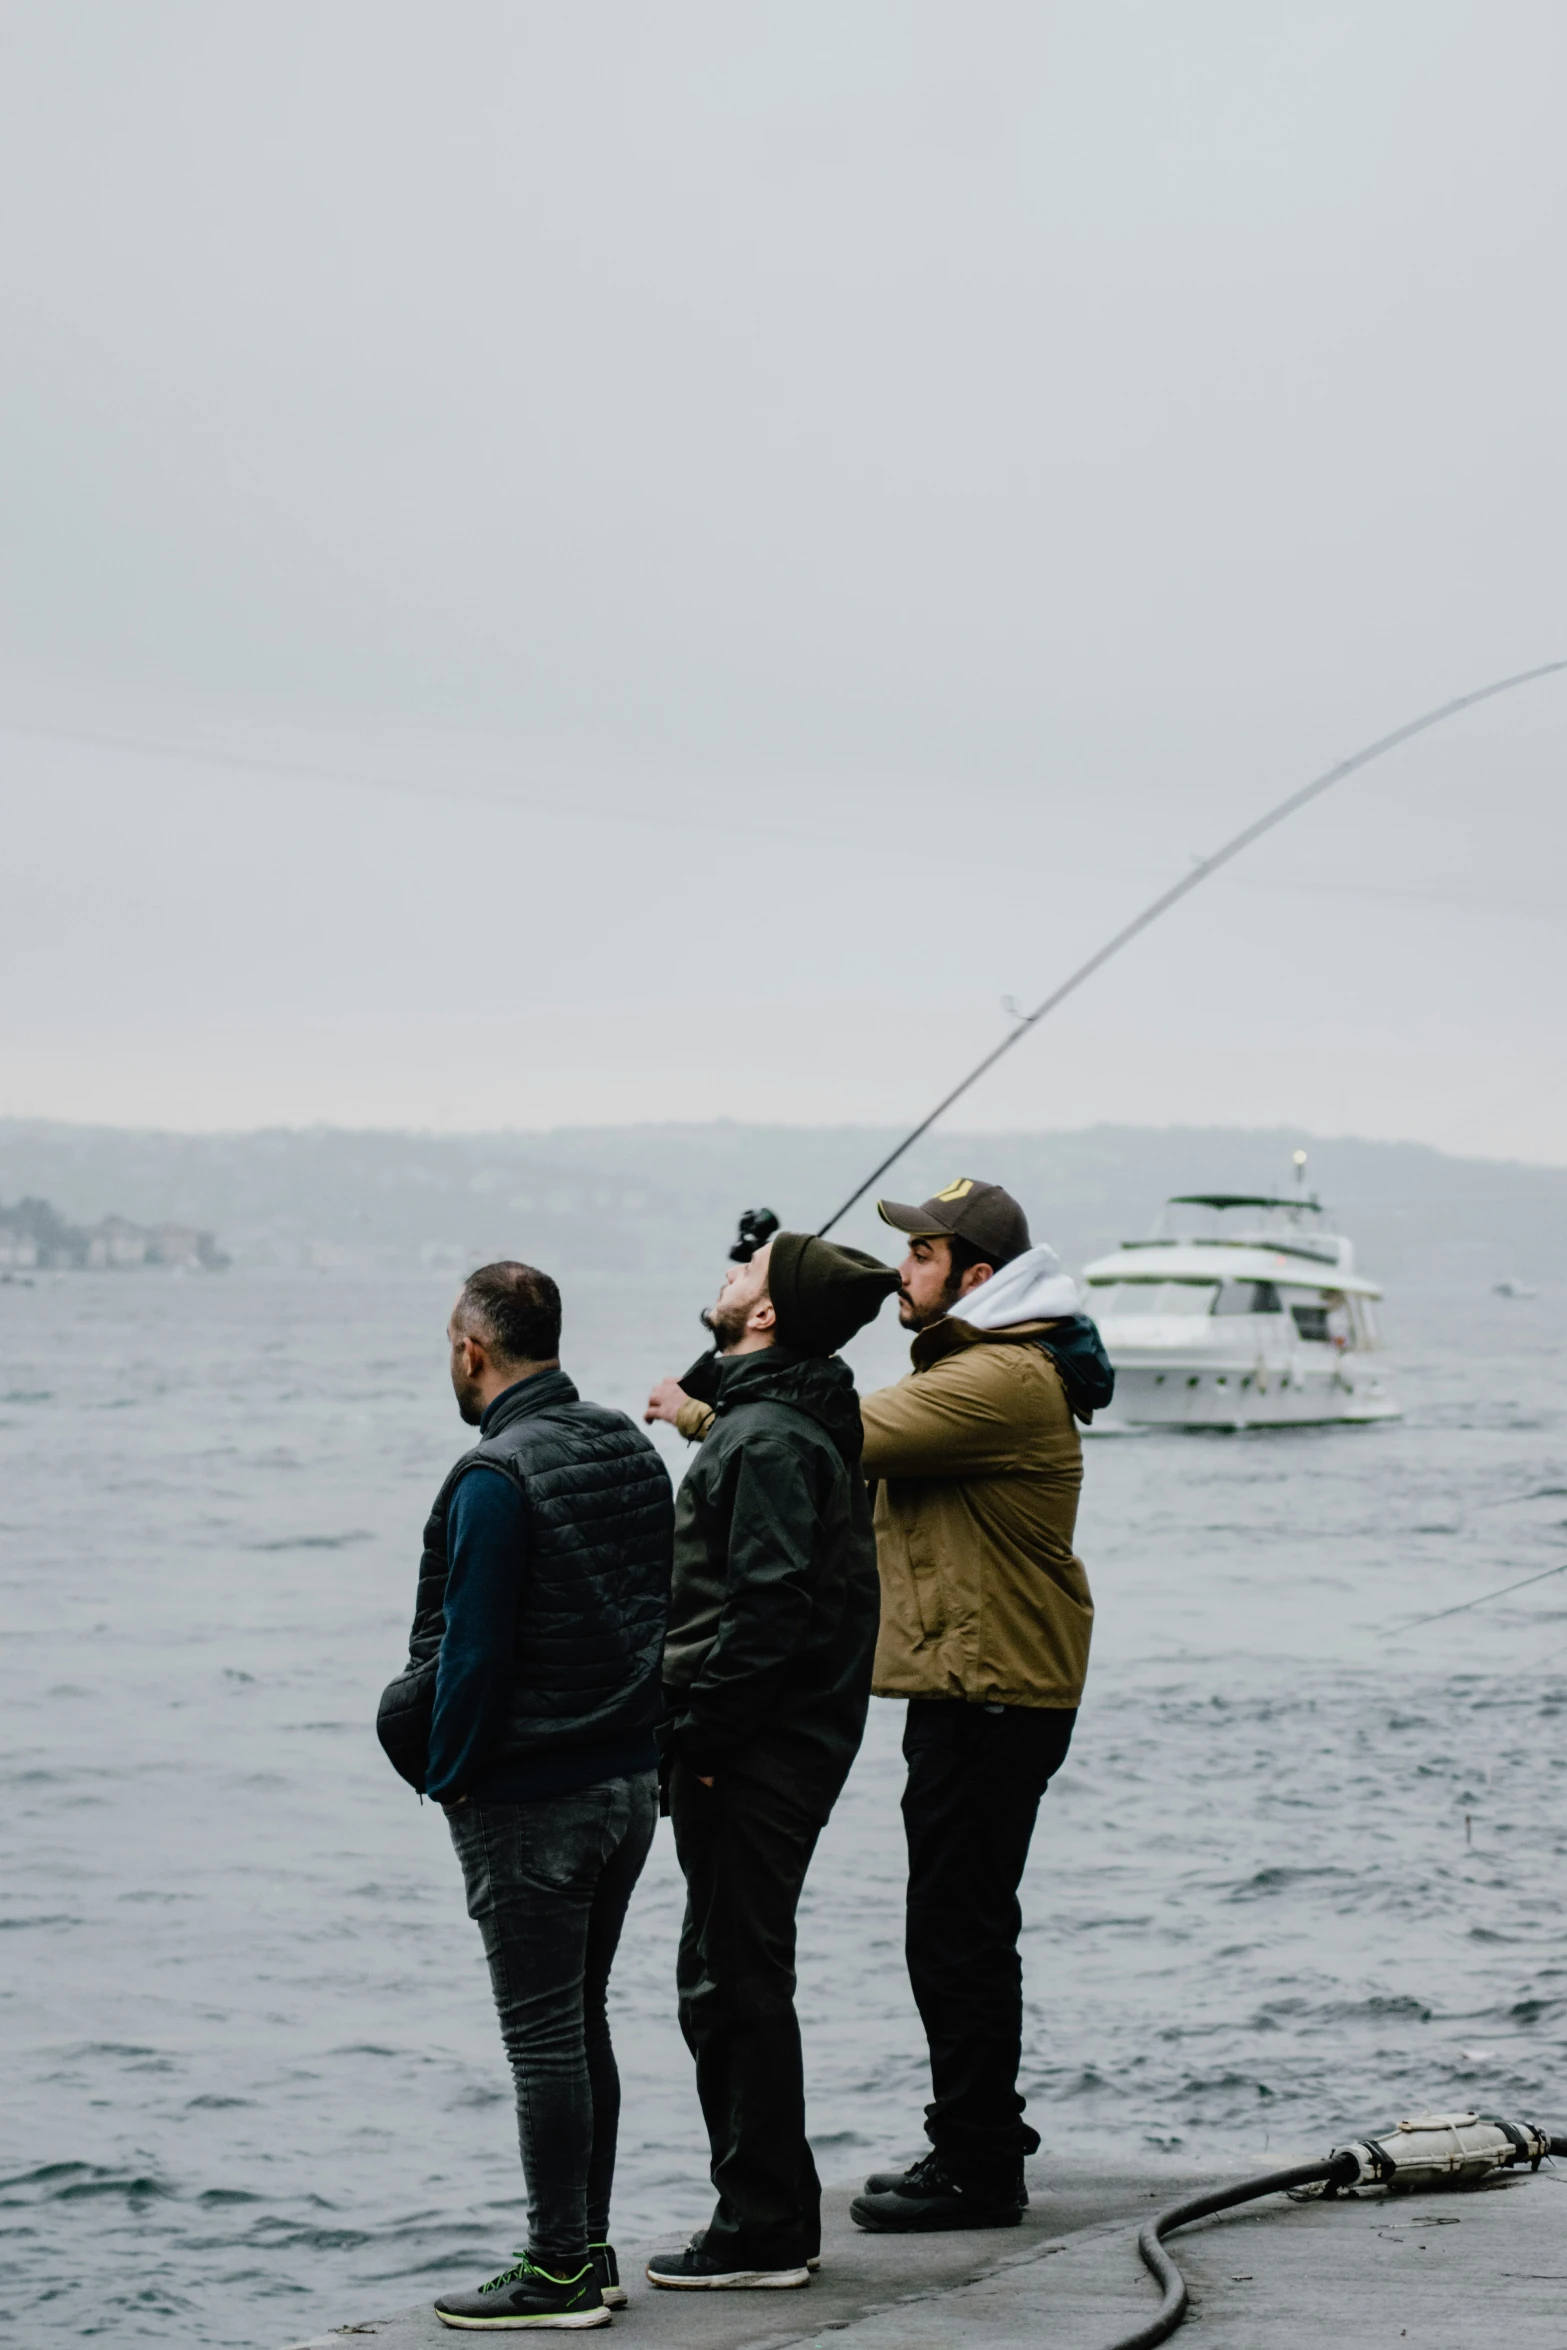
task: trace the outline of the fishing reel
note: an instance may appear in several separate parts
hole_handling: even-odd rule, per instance
[[[748,1263],[758,1250],[766,1245],[780,1228],[780,1218],[768,1208],[744,1210],[739,1218],[738,1237],[729,1252],[730,1261],[739,1264]]]

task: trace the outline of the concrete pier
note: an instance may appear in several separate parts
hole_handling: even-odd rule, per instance
[[[1135,2234],[1149,2213],[1236,2173],[1099,2173],[1064,2183],[1030,2175],[1031,2206],[1020,2229],[920,2237],[864,2236],[848,2219],[848,2187],[826,2198],[822,2269],[805,2291],[712,2293],[653,2290],[642,2276],[642,2261],[671,2242],[620,2248],[621,2276],[632,2298],[613,2325],[658,2350],[806,2350],[832,2335],[842,2350],[1082,2350],[1099,2350],[1153,2314],[1159,2296],[1136,2255]],[[1546,2169],[1465,2192],[1296,2204],[1277,2198],[1181,2232],[1171,2244],[1192,2292],[1189,2325],[1206,2350],[1318,2350],[1329,2340],[1368,2350],[1495,2336],[1514,2350],[1567,2350],[1567,2175]],[[463,2338],[442,2327],[428,2305],[343,2326],[299,2350],[342,2350],[359,2338],[382,2350],[430,2350]],[[480,2280],[453,2276],[455,2289]]]

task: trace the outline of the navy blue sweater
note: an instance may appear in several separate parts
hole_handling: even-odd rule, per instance
[[[453,1491],[447,1523],[449,1563],[425,1791],[433,1801],[448,1805],[463,1797],[482,1802],[523,1802],[656,1768],[656,1744],[651,1730],[592,1740],[486,1770],[484,1758],[505,1720],[509,1694],[523,1661],[517,1656],[517,1624],[528,1568],[528,1531],[524,1497],[509,1475],[480,1463],[464,1475]],[[502,1397],[497,1396],[479,1422],[482,1435]]]

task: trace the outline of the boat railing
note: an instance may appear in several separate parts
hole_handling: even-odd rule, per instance
[[[1337,1244],[1315,1246],[1302,1239],[1287,1239],[1273,1232],[1244,1235],[1181,1235],[1167,1232],[1144,1238],[1123,1240],[1117,1245],[1124,1250],[1136,1250],[1190,1246],[1206,1249],[1263,1249],[1334,1267],[1341,1266],[1342,1258]]]

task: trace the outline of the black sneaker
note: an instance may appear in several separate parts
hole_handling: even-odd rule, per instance
[[[910,2194],[921,2193],[921,2183],[929,2166],[939,2164],[942,2158],[933,2151],[904,2169],[883,2171],[871,2174],[865,2179],[864,2196],[875,2196],[902,2190]],[[1027,2209],[1029,2200],[1022,2163],[1020,2159],[1015,2170],[1014,2182],[1017,2201],[1020,2209]]]
[[[613,2309],[627,2306],[628,2296],[619,2279],[618,2264],[614,2248],[606,2242],[589,2245],[589,2253],[605,2306]]]
[[[813,2263],[804,2260],[788,2265],[735,2266],[732,2255],[709,2254],[700,2236],[679,2252],[654,2257],[647,2265],[646,2276],[654,2286],[678,2289],[785,2289],[807,2286]]]
[[[488,2281],[474,2293],[443,2298],[434,2304],[436,2315],[448,2327],[475,2330],[520,2330],[524,2328],[569,2329],[603,2326],[611,2322],[596,2272],[596,2264],[590,2259],[570,2276],[558,2276],[538,2266],[525,2253],[516,2265]]]
[[[901,2174],[873,2174],[864,2193],[851,2203],[851,2217],[860,2228],[870,2232],[917,2232],[1018,2226],[1027,2200],[1019,2166],[1016,2178],[979,2184],[956,2177],[941,2154],[934,2152]]]

